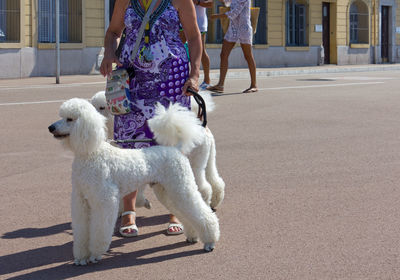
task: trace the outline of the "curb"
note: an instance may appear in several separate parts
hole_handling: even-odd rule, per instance
[[[299,75],[303,75],[323,73],[336,73],[359,72],[388,71],[400,70],[400,64],[383,65],[343,66],[332,66],[334,65],[322,66],[299,67],[291,68],[292,67],[284,68],[258,68],[256,72],[256,77],[269,77],[282,76]],[[241,78],[246,79],[251,78],[247,69],[229,69],[226,78]],[[211,70],[210,75],[210,79],[219,79],[219,70]],[[199,76],[203,77],[203,73]]]

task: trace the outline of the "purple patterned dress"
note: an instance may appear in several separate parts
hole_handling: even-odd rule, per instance
[[[133,67],[135,71],[135,76],[130,82],[130,87],[132,106],[132,111],[124,115],[115,116],[114,129],[114,139],[119,140],[153,138],[153,134],[148,127],[147,122],[154,114],[155,103],[159,102],[165,106],[177,102],[186,107],[190,108],[190,98],[182,94],[182,88],[189,75],[189,62],[185,48],[179,37],[179,30],[180,22],[177,10],[173,6],[170,0],[162,0],[159,6],[152,14],[149,22],[150,26],[149,43],[145,43],[143,38],[139,48],[139,53],[131,64],[130,55],[136,41],[136,35],[140,26],[145,13],[138,1],[132,1],[125,13],[126,39],[119,59],[125,68]],[[124,148],[141,148],[151,146],[155,143],[137,142],[119,144]],[[147,50],[147,56],[140,51]]]

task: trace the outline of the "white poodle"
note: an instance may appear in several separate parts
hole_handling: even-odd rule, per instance
[[[105,95],[105,91],[98,91],[90,100],[91,104],[96,108],[96,110],[106,118],[106,124],[108,135],[108,139],[113,139],[114,137],[113,132],[114,134],[114,117],[111,113],[107,106]],[[150,201],[145,197],[144,192],[146,185],[139,187],[137,194],[135,206],[139,208],[144,207],[150,210],[152,206]],[[119,207],[119,217],[123,211],[123,200],[121,199]]]
[[[202,128],[204,135],[198,143],[198,145],[187,154],[190,161],[197,184],[205,202],[214,209],[222,202],[224,195],[225,184],[218,172],[216,165],[216,149],[214,136],[208,128]],[[149,127],[154,133],[156,139],[161,145],[174,146],[179,142],[183,131],[189,127],[179,119],[171,119],[177,116],[174,112],[182,110],[177,106],[171,106],[166,110],[160,105],[153,120],[149,122]],[[104,91],[100,91],[92,97],[91,102],[95,107],[97,111],[107,118],[107,122],[109,131],[114,127],[110,125],[114,123],[114,117],[107,108],[107,104]],[[198,92],[205,101],[207,113],[212,112],[215,108],[215,104],[210,93],[205,91]],[[137,207],[146,206],[146,202],[150,204],[143,194],[143,191],[139,191],[136,205]],[[198,108],[198,104],[191,95],[191,108],[193,112],[197,114]],[[113,140],[113,135],[109,133],[109,138]]]
[[[185,233],[188,242],[196,242],[198,237],[204,244],[204,251],[212,251],[220,235],[218,219],[209,207],[204,201],[199,193],[189,161],[176,147],[156,146],[144,149],[131,150],[117,148],[106,142],[105,118],[86,100],[75,98],[63,103],[60,108],[60,115],[62,119],[49,126],[49,131],[74,152],[75,156],[72,167],[72,189],[71,200],[73,237],[74,235],[73,252],[76,265],[85,265],[89,262],[97,262],[108,249],[111,242],[115,223],[117,219],[119,199],[146,184],[151,184],[156,195],[167,208],[180,219],[185,228]],[[196,133],[194,128],[191,138],[181,138],[187,142],[178,144],[185,148],[196,145],[196,137],[203,132]],[[187,119],[192,118],[194,123],[198,123],[197,118],[187,112],[180,111],[181,119]],[[192,124],[193,128],[197,126]]]

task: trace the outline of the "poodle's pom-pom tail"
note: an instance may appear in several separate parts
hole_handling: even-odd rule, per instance
[[[155,113],[154,117],[147,121],[154,135],[155,139],[159,144],[167,146],[174,146],[181,150],[184,154],[188,154],[194,147],[202,142],[205,136],[204,129],[201,125],[201,123],[194,113],[178,104],[172,104],[167,108],[157,102],[155,109]]]
[[[203,99],[205,103],[207,113],[209,113],[215,110],[215,104],[212,97],[210,92],[208,91],[200,91],[199,94]],[[193,96],[191,96],[191,108],[193,112],[197,114],[198,110],[198,105]]]

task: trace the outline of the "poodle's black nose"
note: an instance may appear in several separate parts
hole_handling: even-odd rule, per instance
[[[56,128],[55,125],[52,125],[48,127],[49,132],[52,133],[54,131],[55,131]]]

